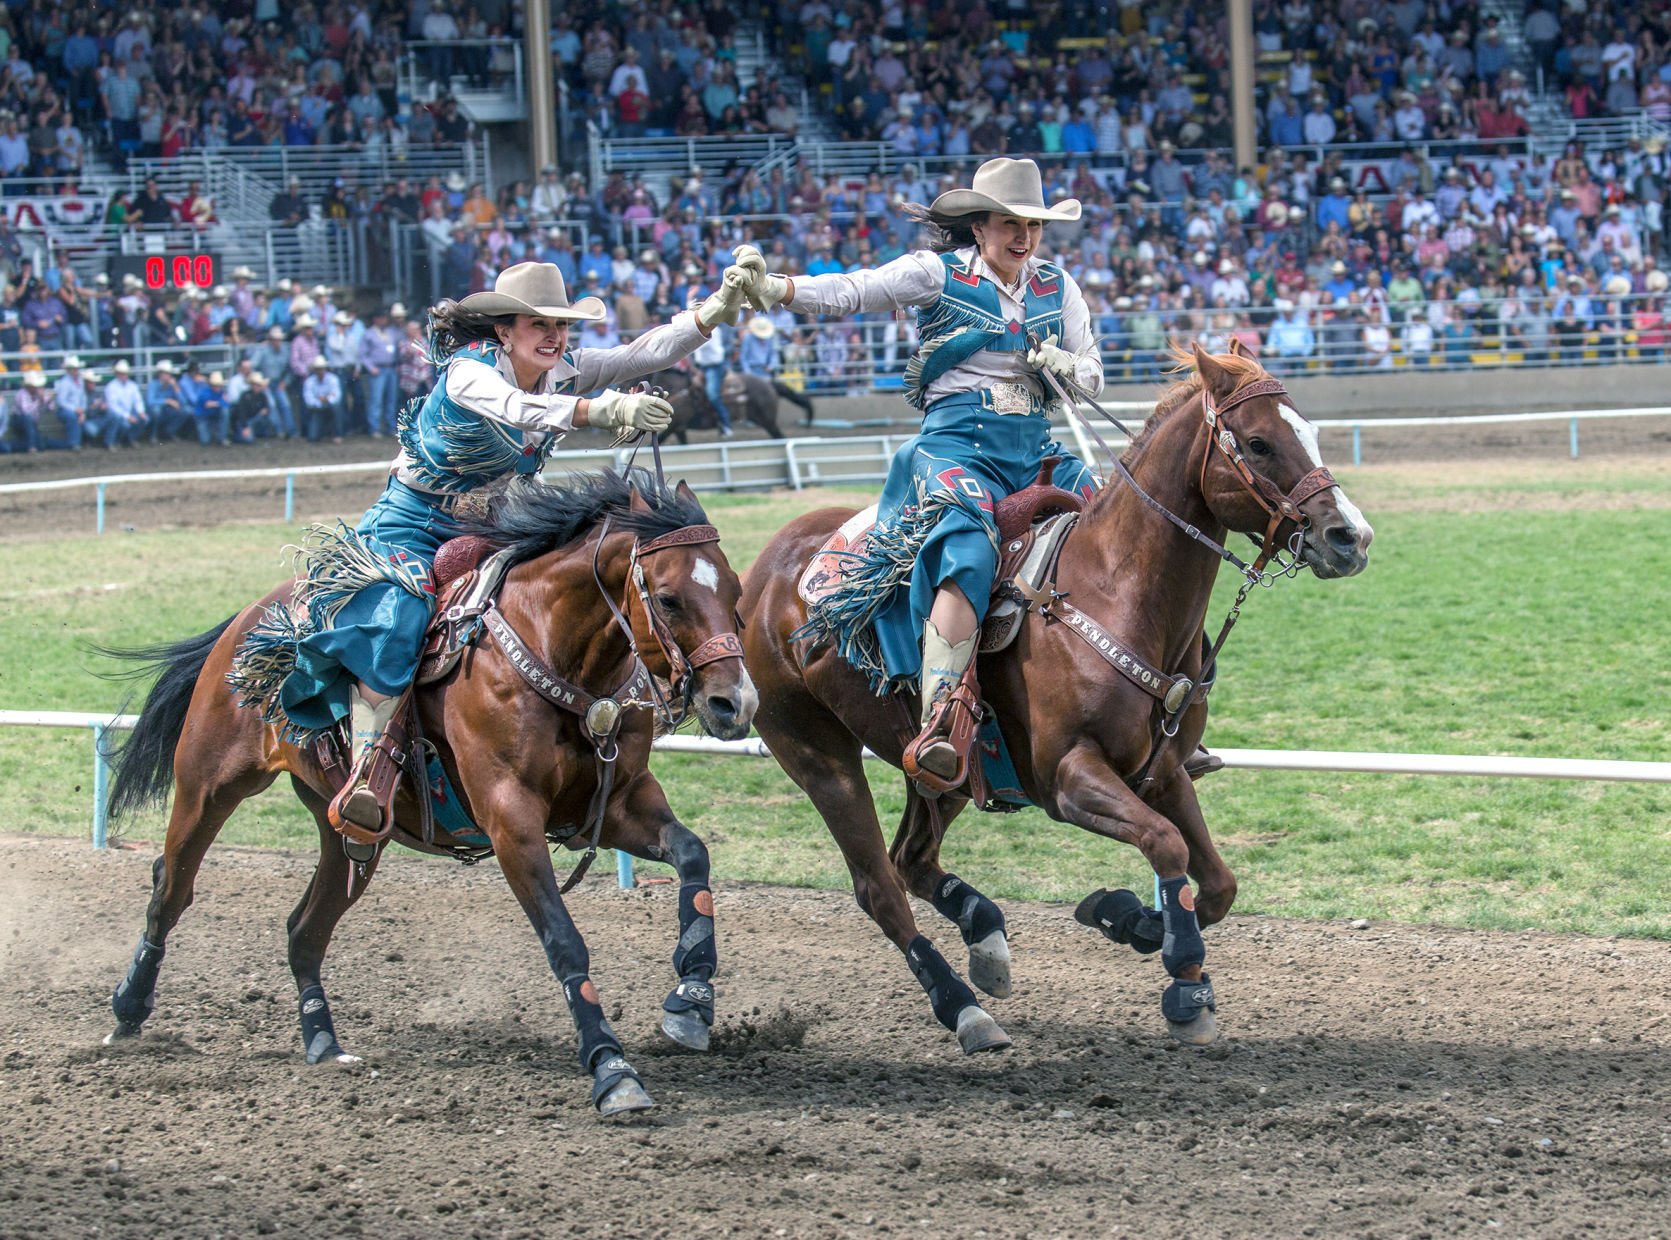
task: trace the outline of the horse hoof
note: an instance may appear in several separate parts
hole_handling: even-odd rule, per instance
[[[1008,998],[1012,992],[1009,949],[1006,938],[1002,930],[994,930],[984,938],[970,945],[968,973],[970,981],[983,992],[997,998]]]
[[[141,1033],[141,1026],[131,1026],[119,1023],[102,1041],[103,1045],[110,1046],[122,1041],[133,1039],[139,1037]]]
[[[996,1021],[979,1006],[972,1005],[963,1009],[958,1015],[956,1032],[961,1048],[965,1054],[972,1055],[980,1052],[1004,1050],[1012,1045],[1012,1040]]]
[[[697,1012],[691,1011],[665,1014],[661,1026],[663,1033],[677,1044],[696,1051],[707,1051],[710,1045],[710,1028]]]
[[[625,1076],[597,1102],[597,1110],[600,1117],[608,1117],[620,1114],[647,1111],[656,1105],[637,1079]]]
[[[1190,1021],[1181,1023],[1167,1020],[1168,1031],[1175,1040],[1186,1046],[1205,1047],[1217,1041],[1220,1036],[1214,1013],[1208,1009],[1202,1009],[1199,1015]]]
[[[315,1038],[313,1044],[307,1048],[305,1058],[309,1065],[329,1064],[344,1065],[356,1064],[362,1062],[362,1058],[344,1050],[327,1031],[321,1031]]]

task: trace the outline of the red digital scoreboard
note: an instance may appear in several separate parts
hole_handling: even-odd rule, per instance
[[[145,255],[120,255],[111,259],[108,270],[113,283],[119,288],[124,277],[131,274],[138,278],[147,290],[156,293],[180,292],[187,289],[208,290],[222,282],[222,264],[219,256],[211,252],[198,251]]]

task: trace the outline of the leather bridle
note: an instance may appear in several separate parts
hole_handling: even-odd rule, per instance
[[[1203,412],[1208,429],[1210,449],[1203,453],[1198,488],[1205,498],[1207,469],[1215,451],[1228,465],[1244,489],[1268,517],[1259,555],[1251,567],[1252,574],[1260,575],[1278,550],[1277,536],[1284,523],[1294,523],[1304,528],[1308,521],[1299,509],[1303,503],[1337,483],[1328,468],[1320,465],[1306,474],[1285,494],[1268,478],[1252,469],[1226,416],[1234,408],[1259,396],[1288,397],[1287,390],[1279,380],[1266,377],[1247,384],[1216,406],[1206,388],[1202,388]]]

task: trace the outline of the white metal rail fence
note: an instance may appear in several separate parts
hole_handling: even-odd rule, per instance
[[[1254,770],[1328,771],[1433,776],[1502,777],[1664,783],[1671,783],[1671,762],[1531,758],[1525,757],[1248,749],[1216,749],[1227,767]],[[108,716],[70,712],[33,712],[0,710],[0,726],[91,729],[94,755],[92,825],[92,846],[98,850],[108,847],[108,795],[109,765],[108,732],[132,728],[135,715]],[[735,741],[674,735],[658,738],[653,745],[658,752],[770,758],[770,751],[758,737]],[[633,861],[626,853],[617,853],[617,877],[623,889],[633,886]],[[866,759],[877,757],[866,749]]]
[[[663,447],[662,453],[667,469],[685,479],[697,491],[730,491],[817,486],[869,486],[884,481],[892,456],[909,434],[889,434],[734,441]],[[122,474],[0,484],[0,496],[88,488],[94,492],[95,533],[105,533],[108,491],[113,487],[175,481],[284,479],[283,521],[294,521],[297,481],[333,475],[385,473],[388,460],[328,465]],[[1364,464],[1363,430],[1515,423],[1566,422],[1569,456],[1580,457],[1580,423],[1592,420],[1671,416],[1671,406],[1410,418],[1322,419],[1313,423],[1318,428],[1350,431],[1353,466]],[[558,473],[598,466],[598,450],[578,449],[554,453],[547,468]],[[1102,407],[1118,415],[1144,416],[1152,406],[1143,402],[1107,402]],[[1074,434],[1083,457],[1094,464],[1097,455],[1076,424],[1057,428]],[[616,452],[616,466],[625,465],[626,452]],[[1124,443],[1116,436],[1108,439],[1112,447]]]

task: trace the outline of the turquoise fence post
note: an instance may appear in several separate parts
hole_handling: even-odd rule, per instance
[[[104,741],[106,729],[104,723],[94,722],[91,726],[93,734],[94,762],[92,844],[95,849],[107,848],[108,831],[107,827],[108,765]]]
[[[294,493],[295,477],[293,472],[286,475],[285,494],[284,521],[288,524],[293,521],[294,511]]]
[[[1361,425],[1353,425],[1353,467],[1361,466],[1362,461],[1361,440]]]
[[[633,857],[624,850],[616,850],[617,871],[619,886],[623,889],[633,889],[635,885]]]
[[[96,485],[96,533],[102,535],[105,528],[106,494],[106,484],[101,481]]]
[[[1570,457],[1576,460],[1579,456],[1579,419],[1575,417],[1570,420],[1569,429]]]

